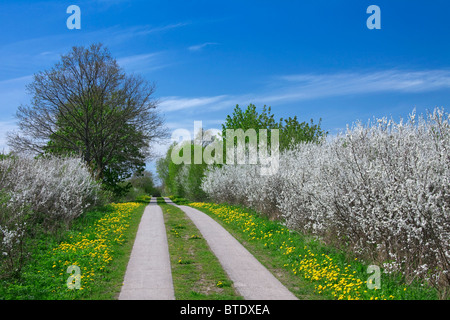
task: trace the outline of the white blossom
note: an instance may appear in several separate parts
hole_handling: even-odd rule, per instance
[[[92,179],[88,169],[81,159],[73,158],[62,158],[56,157],[35,159],[14,157],[0,160],[0,189],[8,194],[9,199],[7,206],[19,216],[28,210],[35,214],[44,215],[47,220],[55,220],[68,222],[81,215],[87,206],[95,204],[99,194],[99,185]]]
[[[400,271],[409,276],[418,276],[449,286],[450,252],[450,116],[441,109],[436,109],[424,116],[418,116],[414,111],[407,121],[382,118],[365,125],[357,123],[342,133],[319,144],[307,143],[301,144],[280,154],[278,175],[261,176],[256,165],[225,165],[220,168],[210,167],[203,181],[202,188],[214,201],[246,205],[271,216],[278,216],[289,227],[321,237],[325,241],[329,241],[357,252],[366,258],[385,264],[387,272]]]

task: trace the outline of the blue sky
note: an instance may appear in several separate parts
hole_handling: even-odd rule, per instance
[[[19,1],[0,1],[0,149],[6,148],[5,133],[16,128],[14,115],[18,106],[30,101],[24,86],[32,81],[33,74],[51,67],[74,45],[88,45],[94,42],[103,42],[127,72],[140,74],[156,84],[155,97],[171,131],[180,128],[193,129],[193,121],[202,121],[205,129],[218,128],[237,103],[243,107],[253,102],[259,108],[266,104],[271,107],[277,118],[297,115],[302,120],[322,118],[322,127],[331,133],[335,133],[355,121],[384,116],[405,117],[415,108],[419,113],[439,107],[450,108],[450,24],[448,17],[450,2],[442,0],[424,1],[337,0],[269,1],[167,1],[96,0],[82,1]],[[69,30],[66,26],[68,5],[78,5],[81,10],[81,30]],[[377,4],[381,10],[381,30],[368,30],[366,8]],[[164,146],[157,146],[155,150],[164,151]]]

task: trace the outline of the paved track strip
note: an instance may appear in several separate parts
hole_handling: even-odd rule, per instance
[[[175,300],[172,278],[170,260],[167,241],[167,237],[162,210],[156,203],[156,198],[152,198],[150,204],[146,207],[140,222],[139,226],[124,279],[124,283],[119,296],[119,300]]]
[[[194,223],[218,259],[229,276],[238,292],[247,300],[297,300],[298,298],[285,287],[279,280],[274,277],[270,271],[266,268],[250,253],[227,231],[218,223],[213,219],[204,213],[194,208],[186,206],[179,206],[173,203],[169,198],[165,198],[166,203],[179,207]]]

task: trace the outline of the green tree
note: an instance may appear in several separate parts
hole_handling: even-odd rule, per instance
[[[161,158],[157,161],[156,169],[159,177],[162,181],[163,187],[166,193],[196,201],[201,201],[206,199],[206,195],[201,188],[201,183],[204,176],[207,165],[206,163],[197,164],[193,163],[189,164],[183,163],[177,164],[172,161],[171,154],[176,144],[174,143],[169,148],[165,156]],[[184,143],[189,145],[188,149],[192,160],[194,157],[194,148],[202,148],[202,152],[204,150],[204,146],[200,145],[195,145],[193,141],[185,141]],[[180,149],[180,156],[182,156],[185,149]]]
[[[154,187],[153,174],[149,171],[145,170],[143,171],[138,173],[138,172],[134,173],[132,177],[129,180],[130,184],[135,188],[141,190],[147,195],[149,195],[153,193],[155,186]]]
[[[8,143],[15,153],[29,152],[39,155],[46,154],[67,154],[79,156],[88,164],[96,180],[102,181],[104,188],[119,196],[123,195],[130,186],[121,182],[144,169],[146,160],[151,159],[151,143],[167,136],[167,132],[163,125],[163,120],[157,111],[157,103],[151,99],[155,86],[138,76],[125,74],[107,49],[100,44],[95,44],[88,47],[75,47],[67,54],[62,56],[60,61],[51,69],[40,72],[34,76],[34,80],[27,88],[32,97],[31,106],[20,106],[17,113],[19,121],[20,132],[8,135]]]
[[[156,161],[156,170],[158,177],[161,182],[161,188],[164,194],[171,194],[171,192],[168,185],[169,183],[169,171],[170,155],[169,151],[167,151],[165,156],[160,158]],[[170,151],[173,147],[173,145],[169,147]]]
[[[271,108],[264,105],[261,113],[256,112],[256,105],[250,104],[244,112],[237,104],[232,115],[227,115],[225,122],[222,126],[222,136],[226,144],[226,129],[241,129],[245,131],[249,129],[265,129],[270,130],[279,128],[278,123],[274,120],[274,116],[271,112]],[[270,137],[270,132],[268,132],[268,137]]]
[[[321,129],[321,118],[318,124],[314,124],[312,118],[310,123],[303,122],[299,122],[296,116],[285,119],[281,118],[277,122],[271,112],[271,108],[264,105],[261,113],[258,113],[255,105],[251,104],[243,111],[237,104],[232,115],[228,115],[225,122],[222,126],[222,133],[225,143],[231,143],[236,144],[236,142],[226,141],[226,129],[233,129],[235,130],[240,129],[246,131],[254,128],[257,132],[262,129],[267,129],[268,142],[270,145],[270,130],[275,129],[279,129],[280,145],[280,149],[284,150],[289,148],[293,145],[303,142],[319,142],[327,133]],[[259,135],[257,135],[257,140],[259,143]]]
[[[311,118],[310,123],[304,122],[299,122],[296,115],[292,118],[285,119],[281,118],[278,127],[280,130],[280,149],[283,150],[288,149],[297,144],[303,142],[313,142],[317,143],[321,141],[328,133],[321,129],[321,118],[318,123],[319,124],[314,124]]]

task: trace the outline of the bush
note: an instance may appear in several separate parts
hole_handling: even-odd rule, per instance
[[[440,289],[443,296],[448,293],[450,283],[450,115],[437,108],[433,113],[418,118],[414,112],[407,122],[379,119],[366,126],[357,123],[345,133],[319,144],[306,143],[281,153],[278,174],[270,176],[259,176],[257,166],[245,165],[234,166],[228,165],[218,168],[212,168],[206,173],[202,188],[215,201],[246,205],[262,212],[282,218],[288,226],[319,237],[323,240],[356,253],[362,258],[382,264],[385,272],[401,271],[408,281],[417,278],[426,280]]]
[[[60,222],[68,223],[83,213],[84,210],[95,204],[99,200],[100,192],[99,186],[91,177],[89,170],[80,159],[56,157],[33,159],[11,157],[0,162],[0,188],[10,196],[8,206],[15,209],[19,215],[28,205],[32,212],[33,219],[42,223],[47,229],[51,229],[55,223]]]
[[[191,201],[182,197],[176,196],[169,196],[169,197],[175,204],[179,205],[183,205],[191,203]]]
[[[4,277],[8,277],[19,273],[23,264],[23,262],[27,256],[25,245],[25,237],[27,229],[27,223],[28,214],[23,210],[22,214],[19,215],[15,214],[14,210],[8,207],[10,197],[2,191],[0,191],[0,279]]]
[[[126,184],[130,185],[128,192],[123,196],[114,200],[117,202],[126,202],[138,200],[138,201],[144,197],[152,196],[156,197],[161,196],[161,187],[154,185],[153,176],[151,172],[145,170],[142,172],[136,172],[132,177],[122,184]]]
[[[25,257],[24,244],[28,238],[32,237],[41,231],[48,232],[55,232],[59,226],[68,226],[72,220],[79,216],[87,209],[99,203],[103,195],[98,184],[92,180],[89,170],[80,159],[70,158],[59,158],[55,157],[34,159],[3,156],[0,160],[0,257],[2,267],[13,273],[19,271]]]

